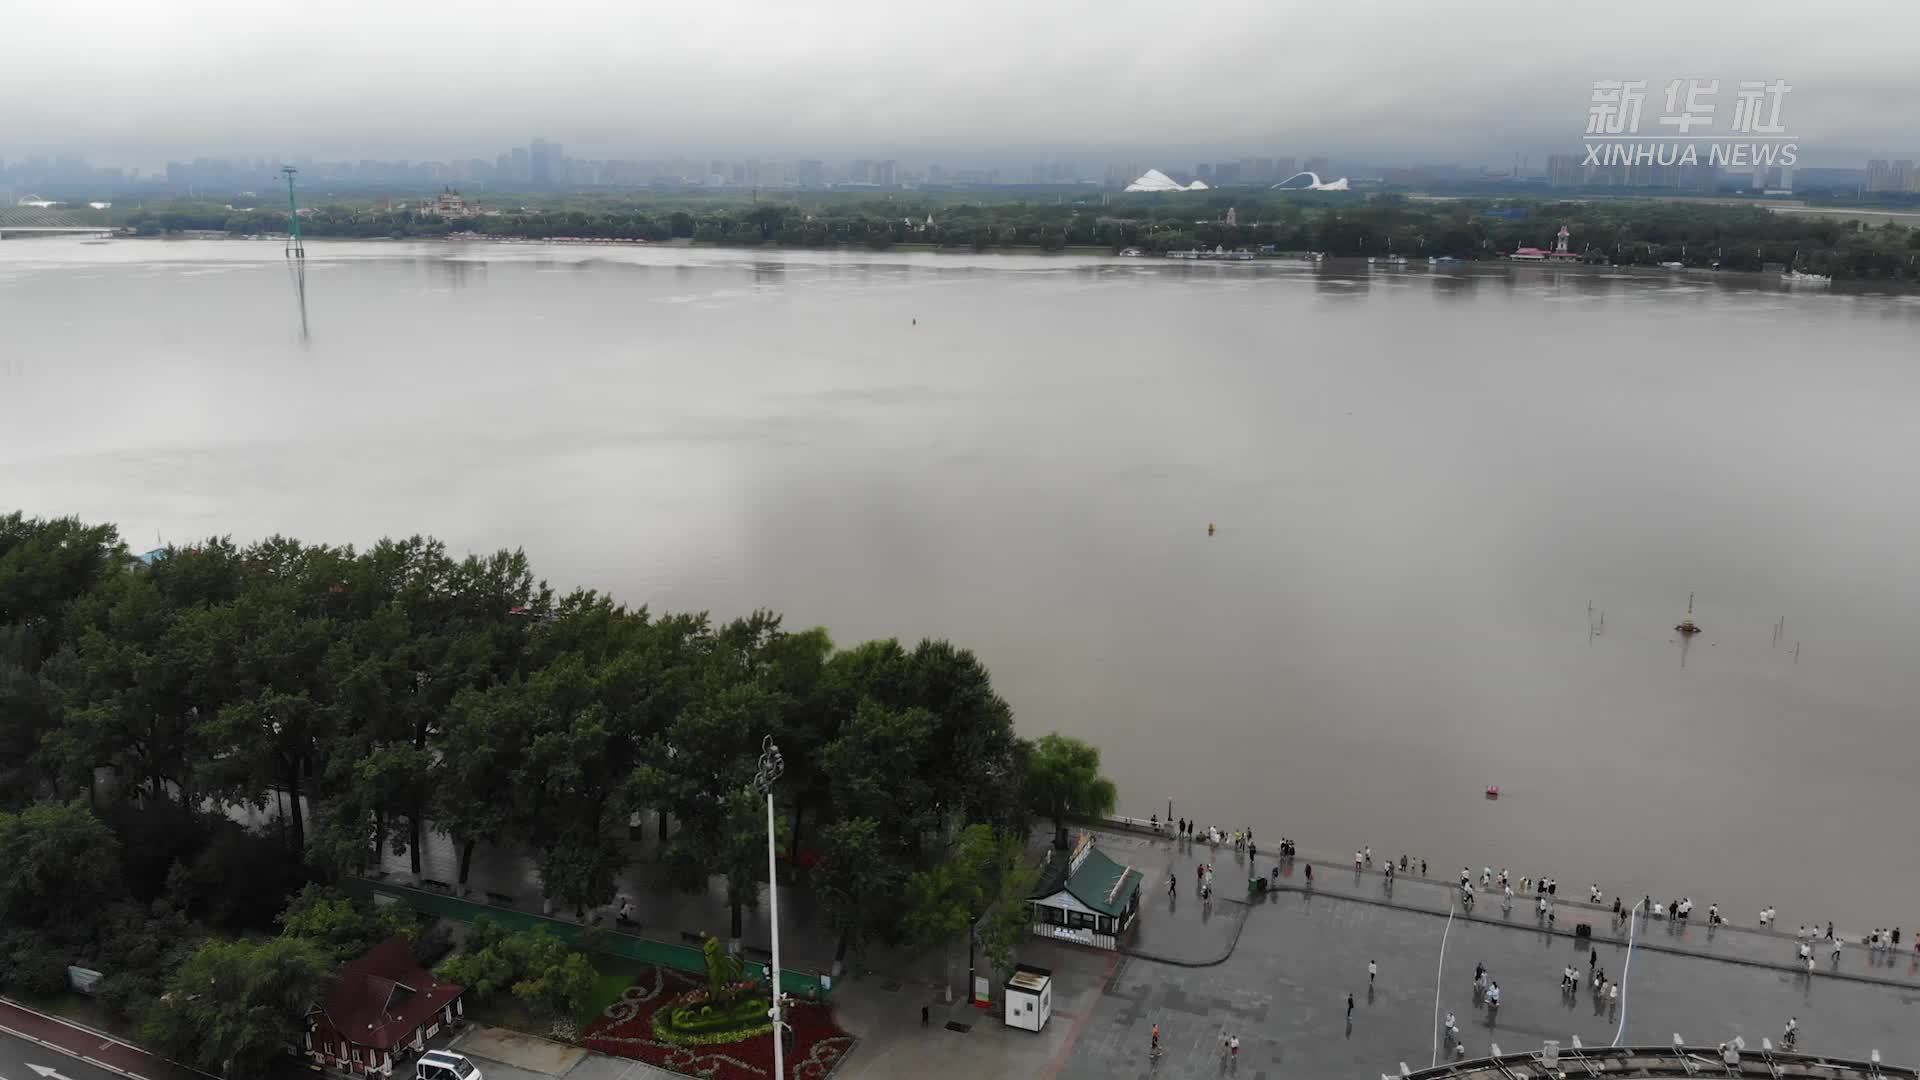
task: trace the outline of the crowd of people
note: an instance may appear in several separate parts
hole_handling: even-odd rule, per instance
[[[1552,876],[1520,875],[1516,882],[1507,868],[1483,867],[1476,877],[1470,867],[1462,866],[1459,879],[1459,893],[1463,907],[1472,910],[1478,894],[1497,890],[1502,896],[1502,910],[1510,913],[1515,896],[1534,896],[1538,921],[1550,927],[1557,926],[1558,881]],[[1695,903],[1689,896],[1658,903],[1648,894],[1639,905],[1629,906],[1623,898],[1615,894],[1611,907],[1613,922],[1622,926],[1638,912],[1642,917],[1665,921],[1675,934],[1690,924]],[[1199,839],[1217,848],[1228,843],[1252,856],[1258,856],[1252,828],[1224,831],[1215,826],[1199,827],[1196,822],[1183,818],[1167,823],[1181,839]],[[1891,964],[1902,947],[1903,930],[1879,928],[1861,936],[1859,944],[1869,952],[1873,962]],[[1404,853],[1397,860],[1387,857],[1377,864],[1390,890],[1398,875],[1410,873],[1428,879],[1428,861]],[[1365,844],[1354,852],[1353,863],[1356,874],[1372,870],[1377,866],[1371,847]],[[1605,893],[1596,881],[1589,883],[1585,903],[1600,907],[1607,903]],[[1762,910],[1757,921],[1761,929],[1776,929],[1777,910],[1770,906]],[[1717,904],[1709,904],[1705,924],[1711,929],[1727,924]],[[1296,857],[1295,841],[1282,837],[1278,855],[1284,861]],[[1837,965],[1842,940],[1828,922],[1825,932],[1826,940],[1834,944],[1834,961]],[[1800,939],[1819,936],[1818,926],[1801,926]],[[1920,934],[1907,935],[1907,943],[1920,957]],[[1312,885],[1311,865],[1306,868],[1305,883]],[[1156,815],[1151,824],[1156,832],[1161,828]]]
[[[1500,891],[1504,910],[1510,911],[1516,893],[1533,896],[1540,921],[1551,929],[1555,925],[1558,881],[1550,876],[1521,875],[1516,881],[1506,868],[1483,867],[1477,877],[1469,866],[1461,867],[1458,886],[1464,905],[1471,909],[1476,892]],[[1577,998],[1585,986],[1590,992],[1597,1011],[1604,1006],[1616,1019],[1622,990],[1599,963],[1597,948],[1589,948],[1589,971],[1584,978],[1572,964],[1562,968],[1560,990],[1567,999]],[[1695,903],[1689,896],[1658,903],[1648,893],[1636,905],[1615,894],[1610,911],[1615,924],[1623,924],[1637,915],[1665,921],[1675,933],[1690,923]],[[1199,840],[1215,848],[1227,843],[1255,858],[1258,853],[1252,828],[1226,831],[1182,818],[1167,823],[1181,841]],[[1814,968],[1814,944],[1823,938],[1831,947],[1832,962],[1837,967],[1845,943],[1830,921],[1825,927],[1801,925],[1796,935],[1798,955],[1810,974]],[[1891,963],[1902,946],[1902,928],[1877,928],[1860,939],[1876,962]],[[1472,986],[1473,1000],[1492,1016],[1500,1007],[1502,991],[1483,963],[1476,965]],[[1396,860],[1388,856],[1378,864],[1389,891],[1397,874],[1413,873],[1430,880],[1427,861],[1404,853]],[[1441,1029],[1456,1056],[1464,1051],[1455,1014],[1448,1012]],[[1276,880],[1283,866],[1297,855],[1295,841],[1282,837],[1272,872]],[[1196,866],[1197,885],[1203,899],[1210,898],[1214,866],[1203,861]],[[1355,875],[1375,869],[1375,858],[1370,846],[1364,845],[1353,853]],[[1591,882],[1584,902],[1602,908],[1607,897],[1597,882]],[[1726,924],[1717,904],[1708,904],[1705,923],[1711,929]],[[1782,1039],[1790,1049],[1798,1040],[1798,1017],[1788,1020]],[[1761,929],[1775,929],[1777,913],[1770,905],[1761,912],[1757,923]],[[1238,1038],[1228,1034],[1222,1043],[1228,1059],[1237,1058]],[[1367,961],[1369,997],[1380,973],[1376,960]],[[1920,957],[1920,934],[1906,935],[1916,954]],[[1153,1055],[1159,1055],[1159,1029],[1155,1024],[1152,1040]],[[1347,1020],[1351,1025],[1355,1002],[1352,993],[1347,998]],[[1313,887],[1312,865],[1304,867],[1304,883]],[[1169,894],[1177,890],[1177,876],[1169,875]]]

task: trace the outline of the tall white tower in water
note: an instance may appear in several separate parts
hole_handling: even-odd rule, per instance
[[[1569,254],[1570,231],[1567,225],[1563,223],[1556,235],[1555,253],[1562,255]]]

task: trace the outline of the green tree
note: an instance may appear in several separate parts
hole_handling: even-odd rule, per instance
[[[585,955],[569,948],[556,937],[540,933],[523,933],[510,938],[507,945],[520,976],[513,985],[513,994],[532,1009],[555,1017],[576,1015],[598,976]]]
[[[202,944],[168,981],[168,990],[153,1006],[142,1026],[144,1038],[163,1055],[224,1077],[266,1076],[272,1065],[305,1031],[307,1010],[324,996],[332,974],[323,952],[309,940],[285,937],[264,940],[212,940]]]
[[[1100,773],[1100,753],[1098,748],[1072,737],[1051,733],[1040,738],[1026,757],[1025,791],[1028,805],[1036,812],[1048,816],[1055,826],[1056,846],[1065,847],[1065,819],[1070,816],[1093,817],[1112,813],[1117,797],[1115,785]]]
[[[812,869],[812,881],[837,937],[833,975],[841,974],[848,949],[889,932],[898,921],[906,876],[898,851],[883,846],[881,824],[872,818],[841,819],[825,829],[822,839],[822,858]]]
[[[990,965],[996,970],[1011,967],[1013,946],[1028,932],[1026,903],[1037,880],[1037,871],[1030,865],[1020,833],[977,823],[961,831],[940,863],[916,873],[908,880],[902,924],[909,944],[919,952],[941,945],[950,953],[955,938],[972,928]],[[942,969],[950,988],[950,962]]]
[[[598,977],[587,957],[544,930],[507,933],[491,920],[477,918],[467,937],[466,948],[440,965],[440,976],[468,988],[476,997],[487,998],[507,989],[536,1012],[558,1017],[576,1013]]]
[[[122,888],[118,843],[108,828],[82,802],[36,804],[15,813],[0,813],[0,898],[0,925],[69,931],[90,926],[102,906],[120,895]]]
[[[439,759],[433,768],[430,810],[436,827],[453,839],[459,849],[458,885],[466,886],[475,849],[481,843],[498,844],[514,834],[521,817],[514,793],[514,775],[529,736],[523,685],[517,683],[464,692],[454,700]]]
[[[336,890],[310,883],[297,894],[277,920],[285,936],[312,941],[335,964],[361,956],[379,944],[396,935],[412,940],[418,936],[419,926],[407,909],[400,905],[378,906],[355,900]]]

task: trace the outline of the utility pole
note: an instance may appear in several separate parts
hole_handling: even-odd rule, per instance
[[[754,778],[754,786],[766,795],[767,807],[769,874],[768,890],[772,935],[770,1018],[772,1022],[774,1080],[785,1080],[784,1061],[784,1028],[780,979],[780,951],[773,785],[784,772],[784,760],[769,734],[763,741],[763,749]]]
[[[280,169],[286,181],[289,198],[289,232],[285,252],[286,258],[303,260],[305,255],[300,220],[295,193],[295,177],[298,169],[288,164]]]

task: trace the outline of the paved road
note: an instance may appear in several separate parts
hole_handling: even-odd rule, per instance
[[[0,1080],[45,1080],[42,1074],[29,1067],[35,1065],[54,1070],[58,1075],[73,1080],[120,1080],[115,1075],[62,1054],[51,1051],[30,1042],[0,1033]]]

